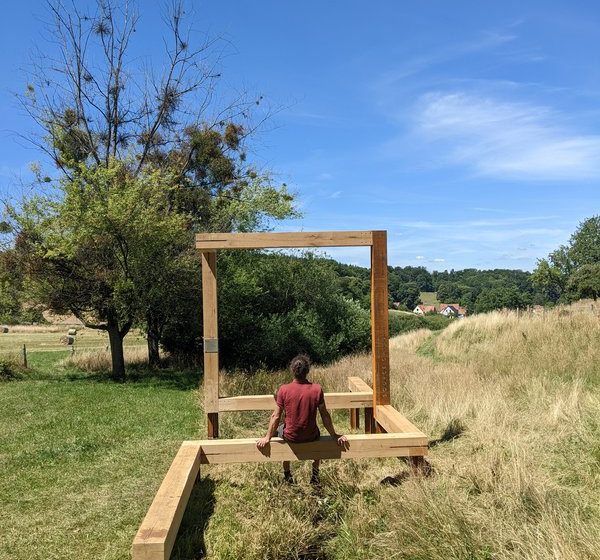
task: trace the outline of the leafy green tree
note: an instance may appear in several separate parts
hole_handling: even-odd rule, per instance
[[[526,307],[530,302],[516,286],[507,286],[505,287],[498,287],[487,290],[481,292],[476,301],[475,308],[477,313],[482,313],[500,309],[514,309]]]
[[[150,361],[157,361],[159,340],[168,321],[180,321],[177,299],[183,294],[198,293],[190,251],[193,231],[244,231],[264,227],[267,220],[293,216],[293,197],[284,186],[274,187],[267,176],[258,174],[246,160],[245,139],[257,126],[251,122],[251,110],[261,99],[238,98],[224,108],[214,105],[218,58],[211,49],[214,42],[208,41],[193,49],[189,34],[184,32],[184,5],[175,1],[168,17],[163,72],[153,80],[150,72],[142,71],[129,50],[139,18],[133,6],[114,0],[98,0],[90,13],[74,4],[66,6],[60,0],[49,2],[50,30],[56,41],[56,58],[41,58],[20,101],[43,132],[32,140],[57,165],[58,178],[47,177],[37,168],[38,180],[50,194],[39,194],[10,211],[15,229],[24,241],[20,253],[37,299],[55,312],[71,311],[91,326],[109,331],[114,377],[124,377],[122,339],[134,323],[144,326],[148,336]]]
[[[470,290],[468,286],[463,285],[453,282],[443,281],[438,286],[437,293],[437,297],[439,301],[447,303],[457,302],[461,300]]]
[[[594,216],[581,222],[576,230],[571,236],[567,244],[561,246],[550,254],[547,259],[540,260],[532,278],[535,284],[547,297],[550,302],[565,301],[579,297],[585,297],[577,294],[583,293],[575,287],[585,278],[590,278],[590,269],[584,269],[572,283],[571,279],[582,267],[600,263],[600,216]],[[584,281],[590,287],[589,280]]]
[[[157,255],[178,253],[190,247],[191,237],[186,227],[186,216],[169,211],[170,178],[162,177],[159,171],[131,176],[126,166],[112,161],[109,166],[89,168],[82,164],[76,177],[61,180],[62,196],[58,198],[38,196],[26,202],[21,211],[13,214],[21,239],[18,248],[24,269],[29,279],[30,293],[33,300],[58,313],[72,313],[88,327],[107,331],[111,348],[113,376],[118,380],[124,378],[123,339],[138,318],[140,309],[147,296],[143,289],[152,270],[161,263]]]
[[[564,279],[557,267],[552,265],[547,259],[540,259],[537,266],[532,275],[532,283],[543,296],[546,301],[556,303],[560,298],[564,290]]]
[[[420,302],[420,290],[418,285],[414,282],[407,282],[401,284],[397,292],[396,297],[398,302],[399,302],[409,310],[413,310]]]
[[[569,278],[568,289],[575,299],[588,298],[593,298],[595,302],[600,295],[600,262],[592,264],[585,264],[578,268]]]

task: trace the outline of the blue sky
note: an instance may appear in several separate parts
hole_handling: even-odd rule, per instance
[[[277,225],[278,230],[387,229],[391,265],[422,265],[432,270],[499,267],[533,269],[536,260],[566,241],[579,222],[600,212],[600,5],[596,2],[527,1],[480,2],[312,1],[196,2],[192,2],[197,31],[221,36],[230,42],[222,65],[223,87],[260,92],[278,111],[254,141],[251,157],[296,191],[304,218]],[[32,128],[9,92],[23,89],[26,82],[19,70],[42,35],[43,1],[22,0],[4,7],[0,41],[4,56],[0,61],[0,189],[10,189],[17,175],[27,176],[28,163],[41,157],[18,141],[10,131],[24,132]],[[138,54],[156,55],[162,16],[156,2],[140,2],[142,16],[135,39]],[[338,249],[330,252],[338,259],[364,265],[369,261],[365,249]]]

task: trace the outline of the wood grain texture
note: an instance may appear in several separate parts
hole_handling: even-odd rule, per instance
[[[203,304],[203,335],[205,339],[218,339],[217,287],[216,252],[202,252],[202,282]],[[204,352],[204,408],[206,413],[213,414],[218,414],[219,383],[219,352]],[[218,418],[215,423],[214,417],[208,421],[209,437],[218,437]]]
[[[387,433],[421,433],[425,438],[425,435],[411,422],[391,405],[378,405],[375,411],[375,417],[377,421]]]
[[[355,392],[364,392],[368,391],[372,393],[372,388],[361,378],[357,376],[348,377],[348,387],[350,391]]]
[[[373,231],[373,244],[371,248],[371,320],[372,342],[372,363],[373,407],[383,404],[390,404],[389,355],[388,301],[387,258],[387,235],[385,231]]]
[[[133,541],[131,552],[133,560],[164,560],[169,558],[188,501],[200,468],[200,442],[184,442],[181,446],[166,475],[162,482],[154,499]]]
[[[268,446],[260,451],[256,446],[257,439],[211,440],[196,442],[201,445],[200,460],[201,464],[217,464],[255,462],[269,462],[322,459],[353,459],[373,457],[401,457],[421,456],[426,452],[427,438],[420,434],[404,433],[406,434],[348,435],[349,444],[347,450],[340,447],[334,439],[329,436],[321,438],[314,442],[295,444],[286,442],[280,438],[273,438]]]
[[[220,249],[250,249],[273,248],[333,247],[352,246],[371,246],[373,231],[329,231],[327,232],[283,232],[261,233],[204,233],[196,235],[196,248],[204,251]]]
[[[231,411],[268,410],[273,410],[275,406],[275,399],[274,395],[248,395],[246,396],[228,397],[220,398],[218,402],[220,412]],[[324,395],[326,404],[329,409],[341,409],[346,408],[371,406],[372,402],[372,391],[364,392],[351,392],[325,393]]]

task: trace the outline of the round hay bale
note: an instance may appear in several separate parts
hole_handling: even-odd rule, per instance
[[[0,332],[3,333],[7,333],[9,332],[9,328],[6,326],[1,326],[0,328]]]
[[[75,328],[70,328],[68,331],[68,335],[71,336],[75,336],[77,333],[77,329]]]

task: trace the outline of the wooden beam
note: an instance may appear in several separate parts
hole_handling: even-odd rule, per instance
[[[375,418],[385,431],[389,433],[419,433],[426,437],[424,433],[420,430],[392,406],[390,405],[378,405],[375,411]]]
[[[208,426],[208,438],[218,437],[219,364],[218,339],[217,289],[216,252],[202,252],[202,277],[203,311],[204,359],[204,408],[208,416],[207,426]]]
[[[355,392],[365,392],[367,391],[372,393],[372,388],[361,378],[356,376],[348,377],[348,386],[350,391]]]
[[[371,387],[361,378],[356,376],[348,377],[348,383],[350,391],[368,391],[373,394]],[[365,428],[364,426],[365,434],[367,434],[375,432],[375,425],[373,413],[372,400],[370,406],[366,406],[364,410]],[[359,428],[358,412],[355,408],[354,413],[351,410],[351,428]]]
[[[328,231],[326,232],[288,232],[254,233],[206,233],[196,234],[196,248],[204,251],[220,249],[248,249],[281,248],[333,247],[352,246],[370,246],[372,243],[373,231]]]
[[[390,404],[389,357],[388,299],[387,260],[387,235],[385,231],[373,231],[373,244],[371,248],[371,319],[372,353],[372,365],[373,407]]]
[[[257,462],[268,462],[323,459],[353,459],[375,457],[401,457],[422,456],[427,453],[427,438],[420,434],[407,433],[405,434],[347,435],[349,442],[347,449],[342,449],[333,438],[329,436],[321,438],[317,441],[299,444],[289,443],[280,438],[273,438],[268,446],[261,450],[256,447],[256,439],[211,440],[196,442],[201,445],[200,460],[201,464],[215,464]]]
[[[218,400],[219,412],[234,411],[265,410],[273,410],[275,406],[275,397],[272,395],[250,395],[246,396],[226,397]],[[372,391],[357,393],[345,393],[341,392],[337,393],[324,393],[326,405],[330,409],[341,409],[345,408],[371,406],[372,402]]]
[[[169,558],[188,501],[200,468],[200,442],[188,442],[183,443],[160,486],[154,499],[133,541],[131,552],[133,560],[164,560]]]

